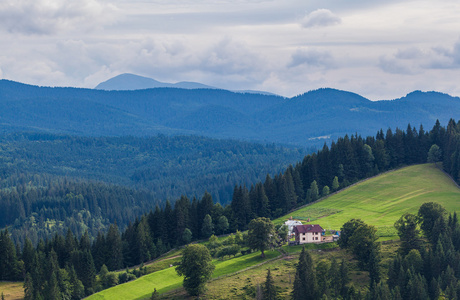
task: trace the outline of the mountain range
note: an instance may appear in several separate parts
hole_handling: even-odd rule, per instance
[[[112,78],[97,85],[95,89],[112,91],[117,90],[117,91],[126,90],[135,90],[157,88],[170,88],[193,89],[220,89],[213,86],[206,85],[201,83],[185,81],[175,83],[171,83],[161,82],[151,78],[146,77],[128,73],[124,73],[116,76]],[[269,95],[273,95],[273,93],[266,92],[262,91],[250,90],[235,90],[232,92],[247,93],[252,93]]]
[[[189,89],[170,87],[164,87],[136,90],[106,90],[92,89],[39,87],[6,80],[0,80],[0,132],[36,131],[87,136],[150,136],[159,134],[176,135],[184,135],[189,134],[219,138],[231,138],[270,143],[278,143],[302,146],[319,146],[346,134],[375,135],[379,129],[398,128],[406,129],[408,123],[418,128],[422,123],[429,130],[438,118],[442,124],[450,119],[460,117],[460,98],[441,93],[415,91],[401,98],[389,101],[371,101],[355,93],[327,88],[310,91],[292,98],[285,98],[280,96],[252,93],[239,93],[226,90],[206,88]]]

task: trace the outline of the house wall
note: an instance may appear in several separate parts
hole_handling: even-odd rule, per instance
[[[322,241],[322,236],[320,232],[308,232],[306,233],[300,233],[299,236],[296,236],[296,241],[300,242],[299,243],[299,244],[312,243],[321,243]]]

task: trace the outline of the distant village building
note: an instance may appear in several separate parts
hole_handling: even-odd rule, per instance
[[[297,244],[314,243],[319,243],[323,242],[323,229],[320,225],[316,224],[308,224],[306,225],[298,225],[294,227],[295,239]]]

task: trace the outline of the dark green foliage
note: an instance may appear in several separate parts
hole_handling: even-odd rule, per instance
[[[296,272],[294,282],[294,287],[292,293],[292,298],[295,300],[300,300],[304,299],[309,300],[319,299],[318,289],[317,282],[312,259],[309,253],[303,247],[300,255],[298,264],[296,268]]]
[[[360,219],[351,219],[351,220],[347,222],[341,227],[341,231],[340,238],[338,241],[339,246],[342,248],[346,248],[350,247],[349,242],[349,240],[354,233],[356,229],[360,226],[366,224]]]
[[[326,260],[322,260],[317,263],[316,268],[316,277],[318,285],[318,295],[326,296],[330,296],[330,288],[329,290],[330,283],[329,272],[330,268],[328,262],[324,261]]]
[[[442,157],[442,153],[438,145],[434,144],[430,147],[429,153],[428,151],[427,162],[430,163],[436,163],[440,161]]]
[[[344,259],[342,259],[340,266],[339,275],[340,273],[340,278],[339,283],[340,281],[340,287],[339,292],[340,290],[340,294],[344,299],[349,294],[349,290],[348,283],[351,281],[349,275],[348,267]],[[353,294],[355,293],[350,293]]]
[[[198,296],[204,292],[206,282],[210,279],[215,267],[211,262],[212,259],[208,250],[205,246],[197,244],[185,246],[180,264],[176,269],[179,276],[184,276],[183,286],[188,293],[193,296]]]
[[[436,243],[437,239],[438,239],[438,235],[433,235],[433,230],[435,226],[436,221],[438,221],[438,226],[442,225],[440,223],[444,223],[444,217],[446,214],[445,210],[440,204],[432,202],[428,202],[423,204],[419,209],[418,214],[419,219],[420,217],[420,226],[425,235],[432,243]]]
[[[33,300],[35,291],[34,290],[32,278],[30,274],[31,273],[27,273],[25,278],[24,285],[24,300]]]
[[[272,279],[270,268],[269,269],[268,267],[267,272],[266,280],[263,286],[263,293],[262,300],[276,300],[277,298],[277,292],[276,287],[274,284],[273,277]]]
[[[409,213],[405,213],[399,220],[395,222],[394,226],[397,230],[401,241],[401,250],[403,255],[406,255],[410,250],[415,249],[419,250],[422,246],[423,242],[420,236],[420,231],[418,228],[418,218],[414,215]]]
[[[225,216],[220,216],[217,223],[216,228],[219,234],[223,234],[226,233],[229,227],[229,223],[227,217]]]
[[[19,185],[10,191],[2,190],[5,206],[10,214],[22,216],[37,208],[39,213],[33,213],[26,221],[47,229],[43,216],[50,216],[54,220],[67,216],[71,226],[64,230],[64,224],[56,223],[54,228],[61,228],[59,234],[51,236],[47,242],[40,242],[37,234],[32,232],[34,239],[33,243],[23,236],[17,240],[23,243],[22,257],[24,268],[31,276],[36,298],[45,296],[45,291],[51,291],[49,280],[55,272],[60,294],[68,293],[67,282],[72,282],[72,273],[66,266],[70,263],[74,268],[75,277],[85,286],[85,292],[89,295],[95,288],[95,270],[105,264],[112,270],[134,265],[156,257],[181,242],[184,231],[188,228],[199,235],[204,225],[216,228],[217,232],[225,231],[225,218],[231,230],[247,228],[249,221],[258,216],[277,216],[305,201],[304,194],[312,200],[312,185],[315,181],[319,192],[336,180],[342,182],[342,187],[368,175],[371,161],[374,165],[373,170],[383,171],[403,164],[418,162],[403,153],[414,143],[429,145],[432,137],[436,137],[440,142],[440,148],[447,149],[445,137],[456,132],[457,124],[450,122],[448,133],[439,130],[429,136],[424,133],[416,139],[414,129],[408,126],[407,132],[397,130],[394,134],[388,130],[386,138],[381,131],[376,139],[356,136],[341,138],[330,146],[308,156],[300,163],[275,176],[266,175],[266,182],[252,185],[250,191],[243,185],[234,186],[233,203],[225,207],[214,203],[211,194],[205,192],[201,199],[195,197],[191,200],[184,196],[163,206],[153,201],[148,207],[132,205],[152,201],[151,194],[109,185],[79,182],[70,180],[54,181],[38,176],[27,186]],[[423,267],[420,267],[420,259],[413,255],[402,258],[390,265],[388,284],[392,293],[405,299],[410,293],[409,280],[423,282],[424,277],[430,295],[438,293],[436,287],[431,287],[434,278],[444,294],[449,288],[449,293],[456,289],[447,270],[448,265],[457,273],[460,268],[460,258],[457,252],[460,247],[460,231],[455,214],[447,220],[442,209],[433,204],[426,204],[419,209],[422,230],[430,239],[434,248],[426,252],[421,247],[419,254],[423,261]],[[351,248],[362,262],[362,267],[369,270],[375,287],[380,277],[378,247],[374,240],[375,232],[360,220],[351,220],[342,227],[341,246]],[[419,245],[410,239],[417,237],[409,232],[417,232],[413,216],[405,218],[398,228],[405,232],[409,242],[403,253],[409,253]],[[347,280],[332,280],[332,275],[326,279],[338,284],[341,297],[358,297],[359,293],[350,288]],[[23,275],[18,252],[13,242],[0,250],[16,254],[16,264]],[[124,221],[121,237],[117,225],[112,225],[103,217],[108,213],[113,219]],[[13,199],[42,199],[37,202],[31,201],[19,206]],[[229,248],[221,252],[231,256],[235,252]],[[86,265],[92,275],[85,272],[80,265]],[[447,153],[456,148],[451,145],[444,154],[444,160]],[[30,177],[23,177],[19,182],[29,182]],[[238,240],[240,245],[245,241],[238,233]],[[156,208],[142,216],[137,211],[147,211]],[[203,222],[208,214],[212,222]],[[411,278],[417,274],[422,274],[421,279]],[[6,262],[0,255],[0,266]],[[343,261],[339,273],[347,265]],[[455,165],[452,160],[449,168],[454,169]],[[338,269],[337,265],[331,264],[331,269]],[[67,207],[74,213],[67,215]],[[330,294],[334,296],[333,289],[329,287]],[[68,274],[60,272],[65,267]],[[70,286],[78,286],[75,280]],[[91,228],[90,224],[100,224]],[[9,239],[2,236],[3,242]],[[347,277],[346,269],[342,276]],[[400,237],[404,244],[406,238]],[[358,244],[364,240],[366,245]],[[424,155],[411,154],[416,157]],[[95,228],[103,230],[99,233]]]
[[[379,253],[380,245],[376,242],[378,238],[376,234],[376,230],[374,226],[371,226],[366,224],[362,224],[356,228],[353,233],[348,242],[348,246],[352,252],[358,260],[361,267],[369,271],[373,270],[375,272],[374,279],[378,278],[377,272],[378,267],[376,266],[379,262]]]
[[[208,238],[214,233],[213,229],[214,225],[213,225],[211,216],[208,214],[206,214],[205,219],[204,217],[203,222],[201,230],[201,234],[203,238]]]
[[[106,259],[104,260],[107,264],[107,268],[111,271],[121,269],[123,266],[123,261],[122,242],[120,234],[116,223],[109,226],[109,230],[106,236],[105,243],[105,249],[104,253],[107,253]]]
[[[187,244],[191,242],[193,236],[191,231],[189,230],[191,229],[185,228],[183,233],[182,236],[182,240],[184,244]]]
[[[152,294],[150,298],[150,300],[157,300],[161,298],[159,298],[159,294],[156,289],[157,288],[154,288],[154,292]]]
[[[261,250],[261,257],[264,257],[264,251],[268,249],[273,242],[276,234],[274,226],[271,220],[267,218],[262,217],[254,219],[249,223],[248,230],[248,242],[250,249]]]
[[[16,253],[16,249],[7,229],[0,231],[0,280],[8,280],[10,281],[21,280],[23,275],[22,274],[23,272],[22,267],[18,260]]]

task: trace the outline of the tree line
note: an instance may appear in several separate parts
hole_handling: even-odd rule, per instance
[[[214,203],[211,195],[207,192],[200,198],[182,196],[173,203],[167,201],[164,206],[156,205],[155,209],[141,216],[120,231],[117,224],[110,224],[107,233],[99,232],[93,240],[87,230],[80,236],[69,230],[65,234],[55,234],[52,239],[39,240],[35,248],[26,233],[22,248],[11,240],[7,231],[2,231],[2,239],[9,254],[0,256],[1,264],[6,265],[11,264],[2,279],[10,280],[30,277],[33,283],[33,290],[41,293],[50,292],[50,282],[46,279],[51,279],[54,271],[58,286],[61,276],[57,274],[64,269],[70,279],[74,267],[76,278],[83,283],[85,294],[95,292],[95,272],[104,266],[111,271],[145,262],[158,256],[173,247],[185,244],[193,240],[208,238],[214,233],[219,234],[247,229],[249,222],[258,217],[274,218],[286,213],[302,204],[308,203],[359,180],[399,166],[426,162],[428,150],[435,144],[439,146],[441,153],[440,159],[446,164],[446,157],[451,151],[451,146],[457,135],[459,125],[451,121],[447,130],[443,129],[438,121],[430,132],[425,132],[421,125],[418,131],[409,125],[406,131],[398,129],[393,133],[389,128],[385,135],[381,129],[375,137],[346,136],[310,155],[294,166],[289,166],[285,172],[274,176],[267,175],[265,181],[251,185],[249,189],[244,185],[236,185],[233,189],[232,202],[224,207],[218,203]],[[68,205],[74,205],[80,201],[86,209],[92,205],[115,211],[115,207],[131,206],[135,195],[129,194],[118,203],[106,195],[90,197],[86,194],[74,192],[70,197]],[[36,265],[54,257],[58,262],[57,267],[43,276],[45,270],[38,274],[30,271],[41,267],[31,267],[35,260]],[[25,249],[32,253],[28,258],[24,253]],[[87,199],[104,202],[93,203]],[[119,195],[127,192],[119,189]],[[45,209],[50,203],[42,203]],[[136,213],[132,210],[130,216]]]

